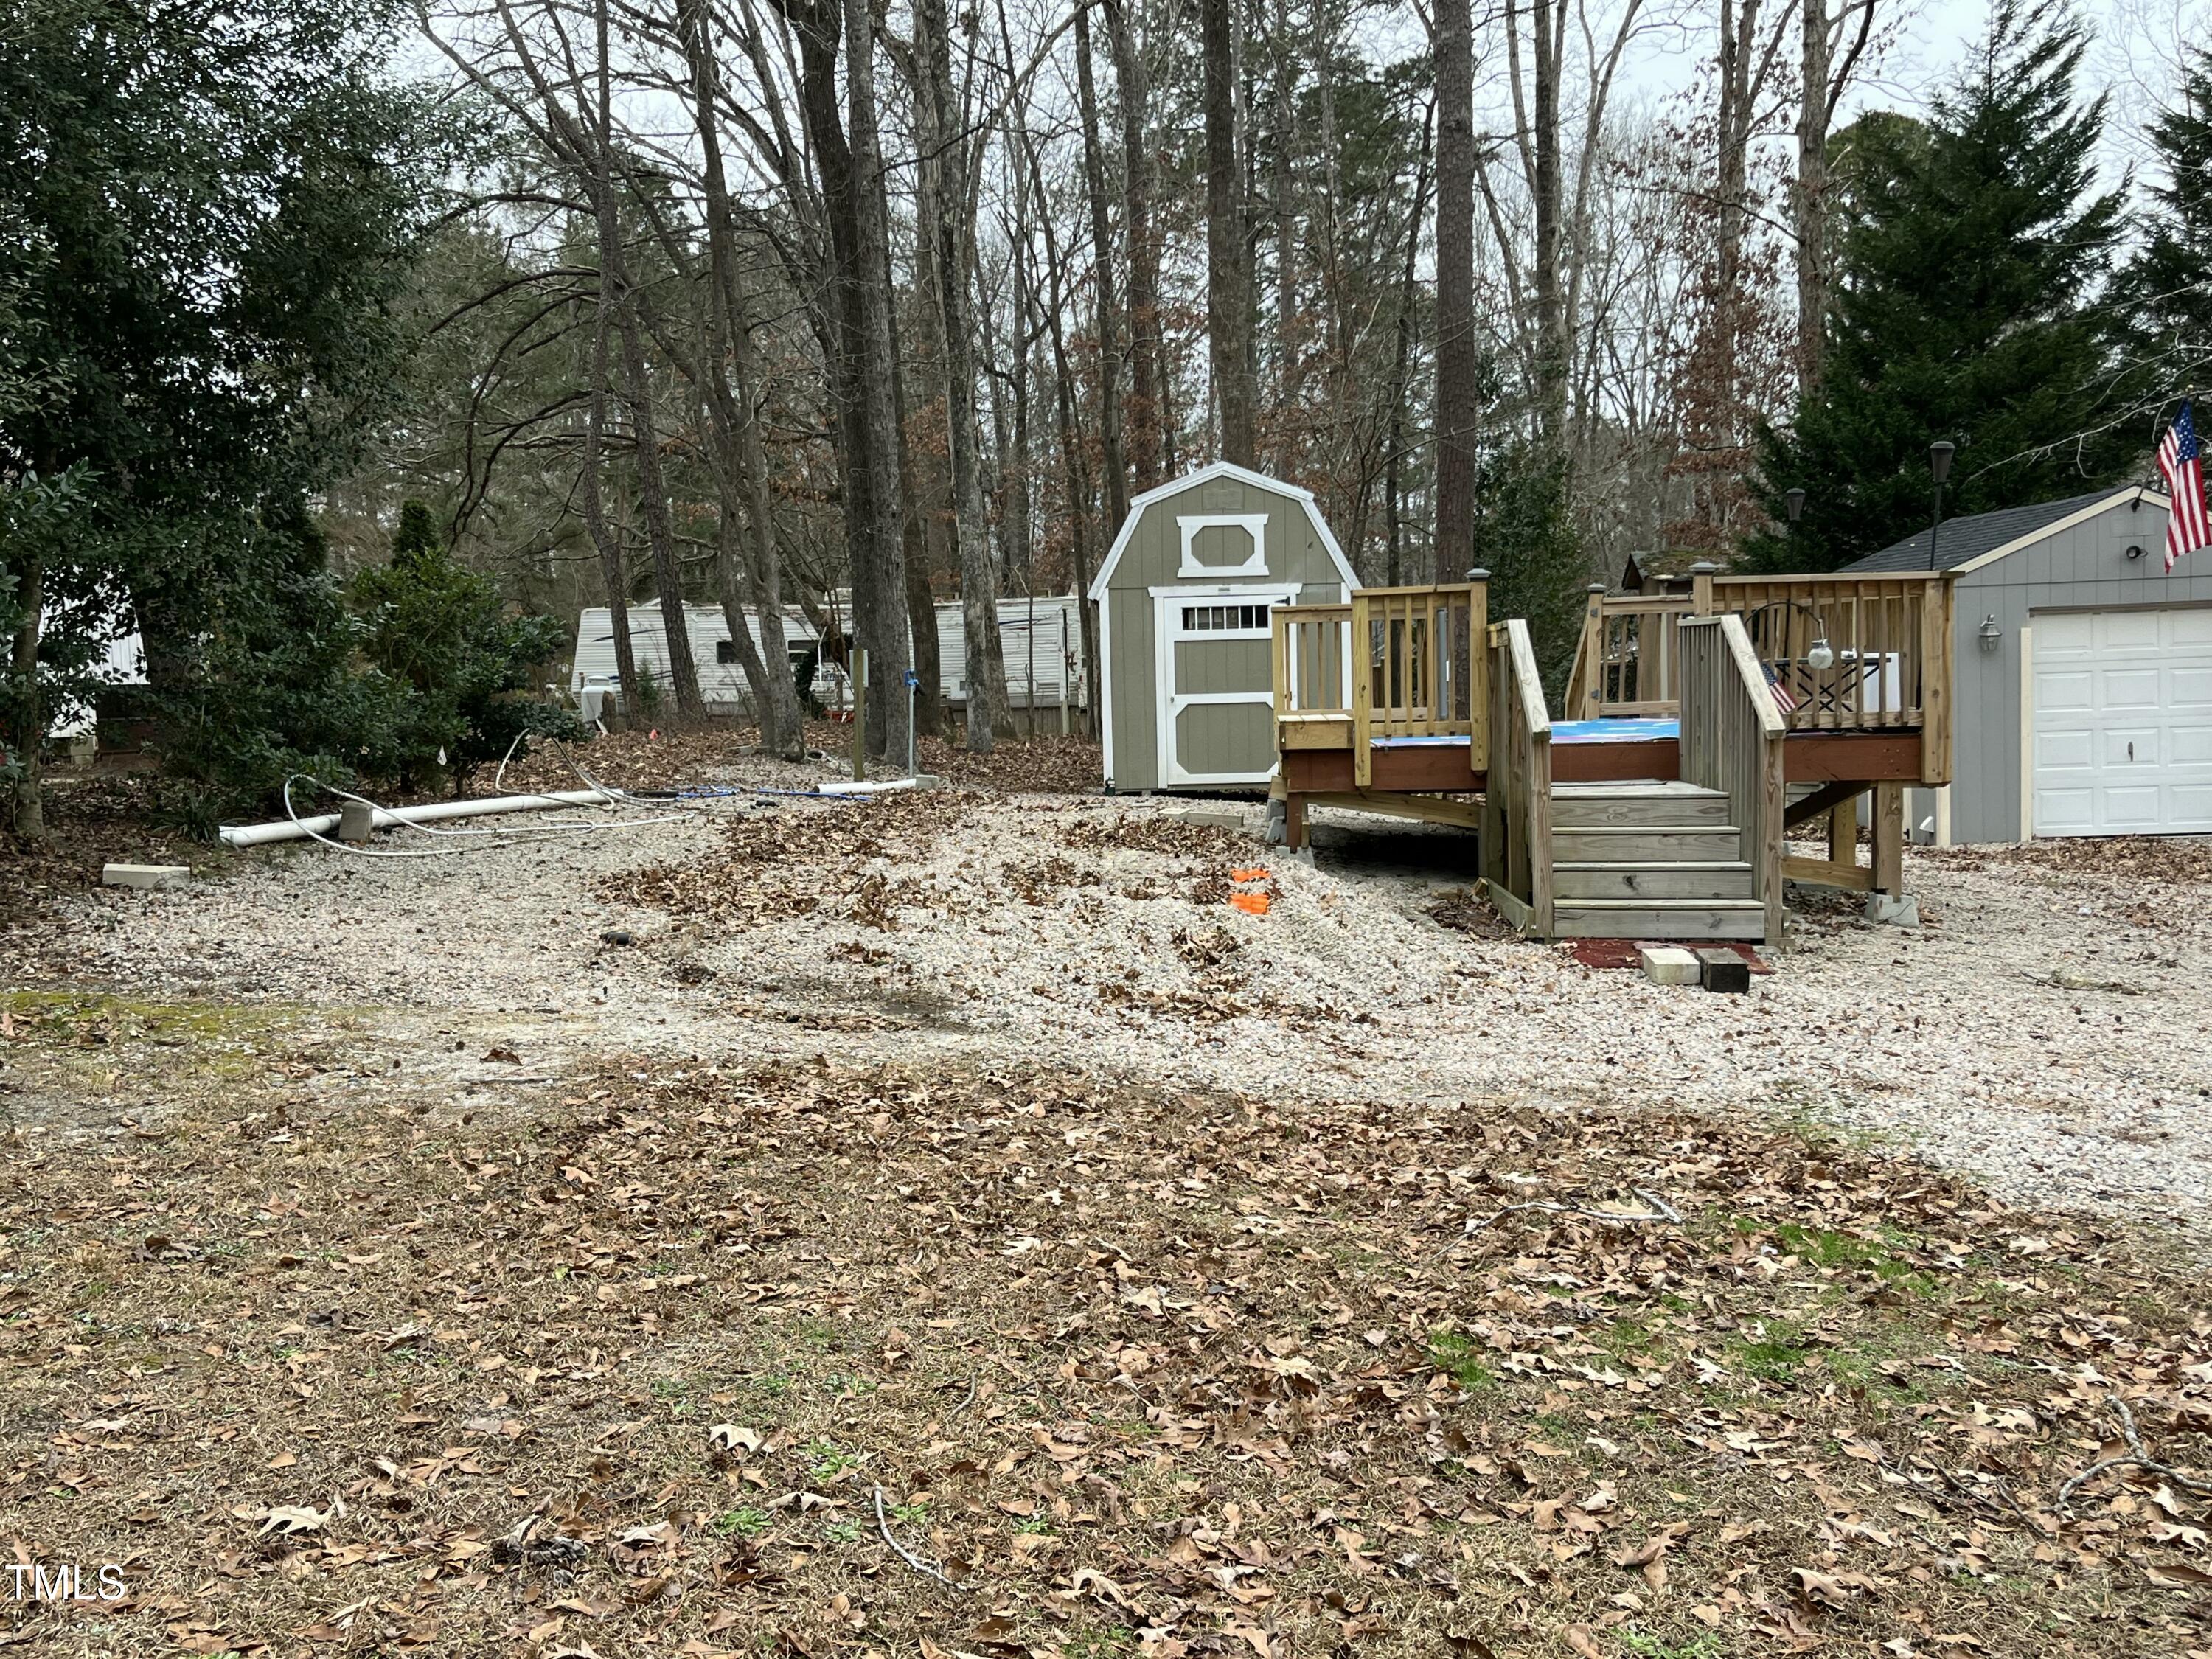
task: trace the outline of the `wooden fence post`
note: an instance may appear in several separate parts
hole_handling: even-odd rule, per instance
[[[1709,616],[1714,613],[1714,578],[1718,567],[1709,562],[1700,561],[1692,566],[1693,615]]]

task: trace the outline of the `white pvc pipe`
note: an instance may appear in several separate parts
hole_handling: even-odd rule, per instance
[[[610,792],[600,790],[574,790],[544,793],[462,799],[392,809],[374,808],[372,823],[374,829],[469,817],[546,810],[558,806],[605,806],[616,803]],[[340,814],[331,813],[308,817],[219,828],[219,838],[223,845],[235,848],[331,834],[339,826]]]

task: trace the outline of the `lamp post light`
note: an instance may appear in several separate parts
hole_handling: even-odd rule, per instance
[[[1934,516],[1931,529],[1929,568],[1932,571],[1939,568],[1936,555],[1942,520],[1944,487],[1956,447],[1949,441],[1936,441],[1929,446],[1929,464],[1935,494]]]
[[[1794,527],[1800,520],[1808,494],[1802,488],[1793,488],[1784,492],[1784,499],[1788,522]]]

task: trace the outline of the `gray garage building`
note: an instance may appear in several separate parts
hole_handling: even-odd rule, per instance
[[[2163,567],[2168,499],[2158,491],[2134,486],[1944,521],[1936,544],[1942,568],[1956,572],[1953,782],[1943,790],[1911,792],[1907,812],[1917,839],[1943,844],[2009,842],[2039,836],[2212,833],[2212,548],[2183,557],[2169,574]],[[1930,568],[1928,531],[1845,567],[1861,573]]]
[[[1265,784],[1276,764],[1272,676],[1272,609],[1280,604],[1342,604],[1355,584],[1353,573],[1308,491],[1223,461],[1137,496],[1088,593],[1099,608],[1100,693],[1106,785],[1119,791]]]

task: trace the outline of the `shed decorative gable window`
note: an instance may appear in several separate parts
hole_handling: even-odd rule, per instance
[[[1268,514],[1222,514],[1178,515],[1180,559],[1179,575],[1185,579],[1231,575],[1265,574],[1267,571],[1265,541]],[[1249,553],[1239,559],[1233,550],[1225,561],[1212,557],[1200,558],[1200,553],[1214,554],[1224,544],[1234,550],[1243,546],[1237,531],[1249,538]],[[1206,531],[1227,531],[1231,534],[1200,538]]]
[[[1182,611],[1182,632],[1187,635],[1206,633],[1239,633],[1266,634],[1271,632],[1270,605],[1265,603],[1194,605],[1185,605]]]

